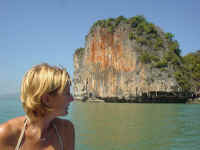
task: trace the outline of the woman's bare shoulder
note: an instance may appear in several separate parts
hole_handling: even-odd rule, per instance
[[[17,135],[18,136],[20,134],[21,130],[22,126],[23,128],[23,123],[24,117],[19,117],[9,120],[8,121],[1,124],[0,125],[0,141],[3,142],[3,141],[5,142],[14,141]]]
[[[59,126],[65,130],[68,129],[74,129],[74,127],[73,123],[69,120],[57,118],[55,120],[56,124],[58,124],[58,126]]]
[[[73,123],[71,121],[63,119],[58,119],[58,118],[55,120],[58,125],[60,130],[59,130],[62,136],[64,143],[64,149],[70,150],[74,150],[75,140],[75,131]]]

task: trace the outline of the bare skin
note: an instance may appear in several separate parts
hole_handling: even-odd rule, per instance
[[[31,130],[31,126],[27,126],[27,130],[25,130],[25,135],[24,137],[22,147],[21,145],[20,150],[60,150],[60,146],[57,135],[55,134],[55,130],[51,125],[52,121],[55,124],[58,129],[58,131],[61,136],[63,140],[64,148],[64,150],[74,150],[74,129],[73,124],[69,121],[56,118],[57,119],[52,120],[48,128],[47,137],[46,141],[41,141],[43,140],[38,139],[39,135],[35,134],[35,132]],[[22,117],[18,117],[0,125],[0,149],[5,150],[14,150],[17,144],[17,142],[24,124],[25,117],[24,116]]]
[[[62,116],[68,114],[67,110],[69,105],[73,100],[73,98],[70,94],[70,90],[67,86],[65,92],[53,96],[45,95],[43,101],[45,103],[53,109],[53,111],[43,117],[36,117],[27,121],[27,125],[25,131],[25,132],[20,148],[20,150],[61,150],[61,146],[55,130],[52,124],[54,124],[57,128],[59,133],[62,138],[63,143],[64,147],[64,150],[74,150],[75,137],[74,128],[73,124],[70,121],[57,118],[57,116]],[[15,150],[20,134],[24,126],[25,116],[21,116],[23,117],[18,117],[10,120],[0,125],[0,150]],[[47,140],[41,140],[45,138]]]

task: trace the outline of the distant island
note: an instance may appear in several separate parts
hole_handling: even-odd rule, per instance
[[[86,40],[85,47],[77,49],[74,54],[74,95],[76,99],[84,100],[93,99],[100,99],[105,101],[124,102],[186,102],[190,99],[198,99],[200,91],[200,51],[182,56],[178,41],[174,39],[174,35],[168,32],[166,33],[159,27],[152,23],[146,20],[145,16],[136,16],[129,18],[121,16],[115,18],[111,18],[104,20],[99,20],[94,23],[85,39]]]

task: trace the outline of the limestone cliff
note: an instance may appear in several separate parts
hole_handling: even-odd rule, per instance
[[[105,98],[112,97],[120,99],[129,99],[144,92],[151,91],[171,91],[178,86],[175,79],[172,75],[177,65],[180,65],[179,55],[175,53],[179,50],[176,44],[174,50],[170,47],[174,41],[169,33],[165,33],[158,27],[146,21],[145,17],[138,16],[127,19],[121,16],[115,19],[101,20],[96,22],[91,28],[86,38],[85,48],[81,48],[77,49],[74,55],[74,97],[82,99],[85,97],[96,97]],[[172,55],[177,55],[175,63],[173,60]]]

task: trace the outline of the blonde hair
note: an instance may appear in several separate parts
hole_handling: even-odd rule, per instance
[[[44,104],[42,100],[42,96],[45,94],[55,94],[62,93],[64,90],[66,86],[70,86],[71,84],[71,80],[69,75],[66,69],[55,66],[51,66],[46,63],[42,63],[44,64],[37,65],[30,69],[25,75],[22,81],[21,86],[21,100],[24,110],[27,114],[30,117],[43,116],[47,114],[49,112],[51,112],[51,108]]]

